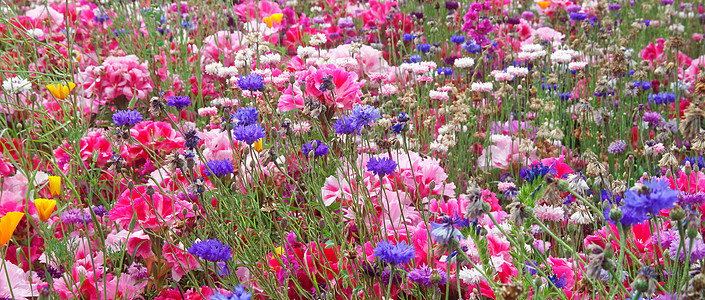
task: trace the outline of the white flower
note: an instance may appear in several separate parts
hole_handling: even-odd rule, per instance
[[[473,58],[465,57],[461,58],[459,58],[455,60],[454,65],[457,68],[469,68],[473,66],[474,64],[475,63]]]
[[[568,51],[562,50],[558,50],[551,55],[551,61],[554,63],[570,63],[570,62],[572,58],[571,53]]]
[[[299,46],[297,49],[297,54],[301,59],[306,58],[312,56],[314,56],[316,53],[316,49],[313,47],[307,47]]]
[[[12,94],[16,93],[20,93],[31,90],[32,85],[28,80],[17,76],[16,77],[6,78],[2,83],[2,88],[8,93]]]
[[[459,272],[460,279],[466,284],[470,286],[474,286],[478,284],[482,281],[486,279],[485,278],[477,268],[467,269],[469,268],[465,267]]]
[[[492,91],[493,87],[492,83],[490,82],[483,83],[481,82],[475,82],[471,84],[471,87],[472,91],[487,92],[488,92]]]
[[[273,54],[266,54],[261,56],[261,61],[263,64],[270,65],[278,64],[281,60],[281,55],[276,53],[271,53]]]
[[[519,67],[509,66],[507,69],[507,73],[511,74],[512,76],[521,77],[527,76],[529,72],[528,68],[523,67]]]
[[[314,46],[317,46],[325,44],[327,40],[325,34],[321,33],[317,33],[311,37],[310,44]]]
[[[526,44],[521,46],[521,51],[524,52],[533,52],[542,51],[543,47],[541,45],[535,44]]]

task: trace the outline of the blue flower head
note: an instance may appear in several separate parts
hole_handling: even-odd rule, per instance
[[[357,124],[358,127],[363,127],[372,123],[381,117],[379,109],[369,105],[356,105],[351,112],[351,116]]]
[[[372,157],[366,165],[367,169],[376,175],[381,176],[386,176],[394,173],[396,169],[397,163],[393,160],[389,158],[380,158]]]
[[[232,162],[228,159],[224,159],[222,160],[211,160],[206,163],[205,171],[204,171],[207,176],[224,176],[230,174],[234,171]]]
[[[258,74],[254,73],[251,74],[243,77],[242,74],[239,78],[238,82],[238,86],[243,90],[253,91],[257,91],[262,89],[264,84],[263,78]]]
[[[567,278],[564,274],[560,274],[563,275],[559,277],[557,274],[555,274],[548,276],[550,283],[553,286],[560,289],[561,288],[565,287],[567,284]]]
[[[209,300],[251,300],[252,294],[246,291],[242,285],[237,285],[234,289],[232,293],[226,293],[229,295],[224,295],[220,293],[220,292],[216,290],[213,296],[210,297]]]
[[[383,261],[393,265],[408,263],[415,256],[415,252],[413,247],[409,245],[404,241],[398,243],[394,245],[386,241],[380,241],[375,249],[374,255],[379,258]]]
[[[243,107],[239,108],[235,114],[232,115],[237,125],[245,126],[250,125],[257,123],[258,119],[258,110],[254,107]]]
[[[465,227],[469,226],[469,221],[457,215],[457,212],[455,217],[445,216],[441,217],[440,223],[431,222],[431,235],[437,243],[442,244],[446,244],[452,239],[459,239],[463,237],[462,232],[456,227]]]
[[[459,35],[452,35],[450,39],[451,42],[459,45],[465,42],[465,36]]]
[[[403,33],[403,40],[406,41],[412,41],[416,38],[413,34],[409,33],[405,33],[404,35]]]
[[[427,43],[423,43],[425,44],[421,44],[417,45],[416,50],[423,53],[426,53],[430,51],[431,45]]]
[[[252,124],[248,125],[240,125],[236,126],[233,130],[233,134],[236,140],[241,141],[247,144],[251,144],[262,138],[264,138],[266,135],[262,127],[258,124]]]
[[[540,162],[536,164],[533,164],[529,167],[520,170],[520,176],[525,179],[528,183],[532,183],[535,179],[542,179],[549,173],[553,174],[557,174],[556,168],[552,166],[545,166]]]
[[[189,253],[200,258],[205,260],[214,262],[223,261],[227,261],[232,259],[232,254],[229,245],[223,243],[215,239],[211,239],[209,240],[199,241],[194,243],[188,250]]]
[[[361,127],[356,121],[354,117],[350,116],[340,116],[334,124],[334,129],[335,127],[336,134],[360,134]]]
[[[329,151],[329,147],[328,146],[323,144],[320,140],[314,140],[307,143],[302,146],[302,152],[304,156],[308,156],[310,152],[313,152],[314,157],[319,157],[327,155]],[[314,144],[315,142],[315,146],[314,148]]]
[[[142,115],[138,111],[130,110],[121,110],[123,111],[118,111],[113,114],[112,119],[116,126],[132,126],[142,121]]]
[[[172,96],[168,98],[167,103],[168,106],[174,107],[178,109],[191,105],[191,101],[189,96]]]
[[[466,42],[463,47],[467,52],[474,53],[478,53],[482,52],[482,50],[481,46],[472,41],[472,43],[470,42]]]
[[[412,55],[409,57],[409,61],[413,63],[417,63],[422,61],[422,59],[420,55]]]
[[[623,205],[621,208],[623,216],[620,222],[627,226],[641,223],[649,218],[649,214],[654,216],[659,214],[662,209],[668,209],[673,207],[679,196],[679,191],[670,189],[670,185],[666,180],[654,178],[648,181],[644,181],[642,185],[636,190],[630,189],[625,192],[622,201]],[[609,216],[610,206],[605,212],[605,216]]]

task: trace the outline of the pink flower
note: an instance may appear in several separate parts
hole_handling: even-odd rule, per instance
[[[78,80],[83,88],[85,97],[93,99],[97,97],[100,103],[103,104],[122,95],[126,96],[128,100],[134,97],[138,99],[145,99],[154,87],[151,79],[147,60],[141,63],[138,57],[134,55],[129,55],[120,57],[111,56],[105,59],[101,66],[88,66],[85,71],[78,75]]]
[[[655,62],[657,63],[663,61],[664,54],[665,40],[663,39],[657,39],[657,44],[651,43],[644,49],[640,52],[640,56],[643,60],[647,60],[653,63]]]
[[[122,228],[127,228],[134,215],[137,219],[137,227],[142,228],[155,230],[159,230],[165,226],[173,226],[177,220],[183,220],[194,216],[191,203],[180,199],[173,199],[161,193],[155,187],[156,192],[151,196],[146,195],[147,187],[143,186],[139,186],[131,190],[124,191],[119,197],[117,202],[109,214],[111,222],[118,222]]]
[[[268,17],[276,13],[282,13],[281,9],[277,3],[264,0],[257,1],[249,0],[247,2],[240,4],[235,7],[235,15],[246,21],[255,20],[261,22],[264,17]]]
[[[140,158],[147,160],[150,159],[150,153],[161,156],[165,155],[176,149],[182,149],[184,141],[182,134],[173,129],[169,123],[163,122],[143,121],[134,126],[130,131],[131,136],[137,141],[132,144],[122,146],[121,153],[126,159],[131,161]]]
[[[519,141],[512,138],[512,137],[504,135],[492,135],[491,138],[493,145],[489,147],[489,151],[486,149],[483,150],[482,154],[478,159],[478,165],[481,169],[488,170],[496,168],[502,169],[506,169],[510,166],[510,162],[532,161],[538,158],[535,150],[532,150],[528,153],[523,153],[519,152]],[[490,160],[489,165],[487,162],[488,158]],[[487,156],[491,153],[491,157]]]
[[[573,266],[570,262],[565,259],[561,258],[555,258],[550,255],[547,261],[552,267],[553,272],[560,278],[564,278],[567,280],[565,288],[571,291],[575,283],[575,277],[574,268],[577,268],[577,266]]]
[[[290,110],[299,109],[299,110],[304,108],[304,98],[303,93],[300,88],[299,84],[295,83],[296,84],[290,85],[285,89],[279,98],[278,105],[278,109],[285,112]],[[291,89],[293,85],[293,90]]]
[[[222,131],[218,129],[202,132],[198,132],[197,136],[202,139],[205,146],[205,150],[203,150],[203,155],[206,161],[213,160],[233,159],[233,145],[231,142],[227,131]],[[239,150],[235,150],[235,153],[239,153]]]
[[[184,250],[183,246],[179,245],[173,245],[166,242],[165,243],[162,250],[162,254],[166,262],[167,266],[172,269],[172,277],[176,280],[180,280],[182,276],[191,271],[197,269],[201,266],[200,265],[193,255],[190,254]]]
[[[318,99],[327,106],[335,110],[350,110],[356,104],[360,102],[360,98],[362,95],[361,87],[365,84],[365,80],[358,80],[358,76],[356,73],[347,71],[334,65],[330,64],[317,69],[311,67],[305,71],[297,72],[297,76],[298,80],[304,80],[306,85],[306,90],[304,94]],[[320,88],[325,78],[330,78],[331,90],[327,90],[321,91]]]
[[[201,60],[201,66],[205,74],[205,67],[210,64],[216,62],[222,63],[224,67],[228,67],[233,66],[235,59],[235,55],[238,51],[240,49],[241,41],[243,37],[242,33],[235,31],[231,33],[227,31],[220,31],[203,39],[203,46],[199,53],[202,53]],[[221,60],[220,55],[224,55]]]
[[[359,63],[355,65],[353,70],[360,76],[366,75],[370,76],[372,74],[381,73],[385,73],[389,66],[388,62],[384,59],[382,52],[367,45],[362,45],[359,49],[359,53],[352,55],[350,49],[350,44],[344,44],[328,51],[326,54],[330,61],[334,61],[341,58],[355,58]]]
[[[105,139],[102,131],[97,130],[95,131],[89,131],[84,138],[81,139],[80,144],[81,148],[79,154],[82,162],[89,166],[94,164],[96,167],[103,168],[105,166],[112,155],[111,143]],[[78,163],[79,162],[71,162],[71,158],[68,152],[73,152],[69,143],[65,142],[63,145],[54,150],[54,155],[57,159],[57,163],[59,168],[67,172],[70,165]]]
[[[4,259],[0,266],[0,285],[0,298],[13,299],[24,299],[38,297],[37,286],[30,283],[32,273],[26,272],[11,262]]]
[[[565,35],[549,27],[542,27],[537,29],[535,33],[539,35],[540,36],[542,40],[557,42],[561,42]],[[554,0],[552,3],[555,2]]]

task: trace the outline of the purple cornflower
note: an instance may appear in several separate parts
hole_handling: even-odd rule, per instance
[[[452,1],[446,1],[445,4],[446,9],[451,10],[456,10],[460,7],[459,6],[458,2]]]
[[[609,4],[608,7],[609,10],[619,10],[621,9],[621,5],[619,4]]]
[[[415,254],[414,248],[406,243],[404,240],[394,245],[386,241],[380,241],[375,249],[374,255],[378,257],[383,261],[393,265],[408,263],[412,259],[414,258]]]
[[[254,107],[243,107],[239,108],[235,114],[232,115],[235,121],[235,124],[243,126],[251,125],[257,123],[258,119],[258,110]]]
[[[188,250],[189,253],[200,258],[205,260],[214,262],[221,261],[227,261],[232,258],[232,254],[229,245],[223,243],[215,239],[209,239],[211,240],[199,241],[195,242]]]
[[[572,5],[568,5],[566,8],[566,11],[569,13],[575,13],[579,12],[582,8],[582,6],[581,5],[573,4]]]
[[[567,278],[564,274],[560,274],[564,276],[560,276],[560,277],[556,274],[555,274],[548,276],[548,277],[550,284],[557,288],[561,289],[567,285]]]
[[[658,127],[661,121],[662,117],[660,113],[656,112],[646,112],[643,117],[643,121],[647,123],[648,123],[654,127]]]
[[[93,206],[92,209],[95,215],[99,216],[100,217],[104,216],[108,214],[108,210],[102,205],[96,205],[98,206]]]
[[[63,274],[65,273],[65,269],[61,264],[58,269],[57,269],[50,265],[47,265],[43,272],[41,271],[37,272],[37,276],[41,279],[46,282],[46,280],[48,276],[55,279],[62,278]]]
[[[588,15],[589,14],[583,13],[574,12],[569,14],[570,18],[571,19],[575,21],[581,21],[587,19]]]
[[[439,275],[441,279],[438,283],[438,285],[445,285],[447,280],[446,273],[441,271],[436,270],[432,270],[429,266],[425,265],[418,268],[412,270],[407,274],[409,282],[414,283],[427,288],[432,286],[435,284],[431,281],[431,277],[435,271]]]
[[[393,275],[391,270],[387,267],[380,275],[381,283],[385,285],[385,286],[389,285],[391,280],[391,284],[397,286],[402,283],[402,278],[400,273],[395,268],[394,273]]]
[[[682,207],[683,206],[689,205],[698,207],[704,203],[705,203],[705,193],[699,192],[698,193],[692,194],[681,194],[679,203]]]
[[[521,17],[527,20],[532,20],[535,16],[536,15],[532,12],[530,11],[526,11],[521,14]]]
[[[112,117],[113,123],[114,121],[115,126],[132,126],[142,121],[142,116],[139,112],[132,110],[119,110],[114,113]]]
[[[240,126],[236,126],[233,130],[233,135],[235,136],[236,140],[244,142],[247,144],[251,144],[262,138],[264,138],[266,135],[262,127],[258,124],[250,124],[252,125]]]
[[[669,5],[674,3],[674,0],[663,0],[661,1],[662,5]]]
[[[425,44],[421,44],[417,45],[416,50],[422,52],[422,53],[426,53],[430,51],[431,45],[426,43]]]
[[[314,157],[319,157],[327,155],[329,152],[329,148],[328,146],[323,144],[320,140],[314,140],[307,143],[302,146],[302,152],[304,156],[308,156],[310,152],[313,152]]]
[[[207,176],[224,176],[233,173],[233,166],[232,162],[228,159],[224,159],[220,160],[211,160],[207,162],[205,167],[205,171],[204,171]]]
[[[352,116],[340,116],[334,124],[334,129],[335,127],[336,134],[360,134],[361,127]]]
[[[449,67],[440,67],[442,68],[438,68],[437,71],[438,74],[441,75],[449,76],[453,74],[453,69]]]
[[[189,96],[172,96],[168,98],[167,103],[168,106],[174,107],[178,109],[191,105],[191,101]]]
[[[626,149],[626,142],[622,140],[618,140],[613,142],[608,146],[608,152],[612,154],[619,154],[625,151]]]
[[[244,287],[240,284],[234,288],[233,292],[226,296],[216,291],[214,295],[210,297],[210,300],[249,300],[252,298],[252,294],[246,291]]]
[[[62,223],[68,224],[72,224],[83,225],[84,223],[89,224],[93,221],[90,214],[86,213],[81,209],[77,208],[72,208],[62,212],[61,217]]]
[[[381,176],[386,176],[394,173],[396,169],[397,163],[393,160],[389,158],[380,158],[372,157],[366,164],[367,169],[376,175]]]
[[[254,73],[244,77],[242,75],[240,76],[238,81],[238,85],[242,90],[257,91],[262,89],[264,84],[263,78],[258,74]]]
[[[187,131],[184,136],[184,147],[191,150],[195,149],[198,145],[201,139],[197,136],[197,134],[196,130],[192,129],[192,130]]]

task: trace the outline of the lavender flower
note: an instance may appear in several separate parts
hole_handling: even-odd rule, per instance
[[[374,255],[378,257],[383,261],[393,265],[407,263],[415,256],[415,252],[413,247],[409,245],[404,241],[398,243],[394,245],[386,241],[380,241],[375,249]]]
[[[102,205],[96,205],[98,206],[93,206],[92,209],[94,213],[94,214],[100,217],[104,216],[108,214],[108,210]]]
[[[643,117],[643,121],[647,123],[648,123],[654,127],[658,127],[661,121],[662,117],[660,113],[656,112],[646,112]]]
[[[168,98],[167,103],[168,106],[174,107],[178,109],[191,105],[191,101],[189,96],[172,96]]]
[[[232,258],[232,254],[229,245],[223,243],[215,239],[209,239],[211,240],[199,241],[195,242],[188,250],[189,253],[193,255],[201,258],[205,260],[214,262],[221,261],[227,261]]]
[[[379,109],[369,105],[356,105],[351,112],[351,116],[360,128],[370,124],[374,122],[381,117]]]
[[[449,216],[445,216],[441,218],[440,223],[432,222],[430,223],[431,227],[431,235],[437,243],[442,244],[447,244],[450,240],[463,238],[462,232],[456,227],[462,227],[469,226],[469,221],[458,216],[454,218]]]
[[[215,292],[213,296],[210,297],[210,300],[250,300],[252,296],[252,294],[246,291],[244,287],[240,284],[234,288],[233,292],[226,296],[217,291]]]
[[[304,156],[308,156],[310,152],[313,152],[314,157],[319,157],[327,155],[329,152],[329,147],[325,145],[319,140],[314,140],[307,143],[302,146],[302,152]]]
[[[342,116],[334,123],[334,127],[337,134],[360,134],[361,127],[355,120],[352,116]]]
[[[117,126],[132,126],[142,121],[142,116],[139,112],[132,110],[119,110],[113,114],[112,119],[116,127]]]
[[[679,192],[675,190],[670,189],[668,181],[657,179],[653,179],[648,181],[644,181],[641,187],[637,190],[631,189],[626,191],[622,200],[624,204],[622,208],[623,216],[621,223],[627,225],[639,224],[648,218],[648,214],[654,215],[658,215],[661,210],[671,208],[678,199]]]
[[[67,224],[72,224],[83,225],[84,223],[88,224],[92,222],[91,214],[85,213],[82,209],[76,208],[70,208],[63,212],[61,216],[62,223]]]
[[[367,169],[376,175],[380,176],[384,176],[389,175],[394,173],[397,165],[395,161],[389,158],[380,158],[372,157],[366,165]]]
[[[254,107],[243,107],[239,108],[235,114],[232,115],[237,125],[245,126],[250,125],[257,123],[258,119],[258,110]]]
[[[622,140],[618,140],[613,142],[608,146],[608,152],[612,154],[618,154],[623,153],[626,149],[626,142]]]

